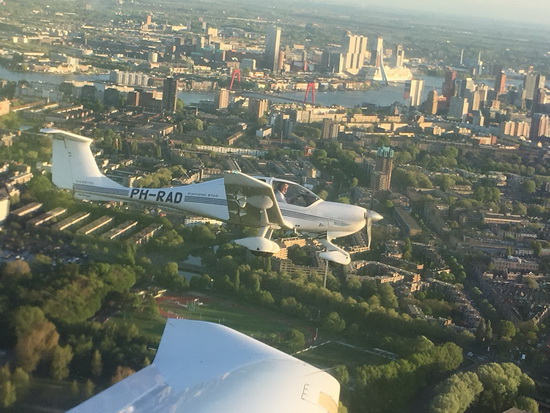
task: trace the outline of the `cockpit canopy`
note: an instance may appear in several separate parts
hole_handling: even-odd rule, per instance
[[[289,186],[284,196],[286,203],[298,206],[306,207],[316,202],[320,199],[316,194],[304,187],[290,181],[275,179],[277,178],[273,178],[271,183],[273,187],[274,193],[276,194],[281,186],[285,184]]]

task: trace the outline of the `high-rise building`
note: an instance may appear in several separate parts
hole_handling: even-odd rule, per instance
[[[496,93],[496,97],[506,93],[506,74],[502,71],[496,74],[495,86],[494,88]]]
[[[348,31],[343,41],[342,48],[343,70],[353,73],[357,73],[364,65],[364,62],[368,51],[367,48],[367,44],[368,38],[364,36],[353,35]]]
[[[424,81],[423,79],[413,79],[406,81],[405,86],[405,91],[404,98],[409,100],[409,107],[415,107],[420,106],[422,100],[422,96]]]
[[[550,133],[549,126],[550,128],[549,117],[547,114],[535,113],[532,118],[531,123],[529,134],[529,139],[533,140],[542,137],[549,137]]]
[[[535,94],[538,89],[545,87],[545,83],[546,79],[544,75],[534,73],[530,72],[532,73],[528,73],[524,76],[523,83],[523,89],[525,92],[525,99],[529,100],[533,100],[535,98]]]
[[[267,29],[266,36],[265,46],[264,61],[264,67],[272,71],[273,72],[277,72],[279,69],[280,45],[281,29],[276,27],[272,27]]]
[[[450,101],[451,97],[455,95],[455,81],[457,73],[455,70],[448,69],[445,73],[445,79],[442,88],[442,92],[443,96],[447,99],[447,107],[450,103]]]
[[[476,89],[480,94],[480,103],[483,103],[487,101],[488,100],[489,90],[489,86],[484,84],[480,84],[482,85],[478,85]]]
[[[508,136],[525,137],[529,135],[530,127],[529,123],[524,121],[503,121],[500,126],[500,136]]]
[[[461,97],[465,97],[470,98],[471,94],[476,88],[474,80],[470,77],[469,77],[462,79],[459,92],[457,95]]]
[[[542,87],[535,91],[534,99],[532,100],[531,107],[531,112],[532,114],[537,113],[548,113],[548,112],[547,108],[546,111],[544,108],[546,104],[546,88]]]
[[[466,115],[468,112],[468,98],[461,98],[457,96],[453,96],[450,101],[448,115],[448,117],[457,119],[464,120]]]
[[[374,50],[374,64],[376,67],[380,67],[383,63],[383,56],[384,52],[383,45],[383,39],[380,35],[379,37],[378,35],[376,43],[376,47]]]
[[[424,111],[426,114],[430,114],[432,115],[437,114],[438,108],[438,94],[436,90],[430,90],[427,95],[427,99],[424,103]]]
[[[322,139],[336,139],[338,136],[340,128],[340,126],[338,122],[334,122],[333,120],[329,118],[327,118],[323,119]]]
[[[172,77],[169,77],[164,80],[163,85],[162,106],[162,110],[173,113],[176,111],[177,103],[178,80]]]
[[[481,97],[481,93],[478,89],[472,93],[471,94],[471,98],[469,98],[470,105],[469,107],[469,111],[477,111],[480,109]]]
[[[223,88],[221,88],[218,93],[215,103],[216,109],[224,109],[228,107],[229,105],[230,90]]]
[[[249,103],[249,113],[256,119],[258,119],[264,116],[268,110],[269,106],[268,103],[269,103],[267,99],[258,99],[250,98]]]
[[[394,150],[389,147],[378,147],[376,158],[376,165],[374,170],[371,175],[371,188],[375,190],[388,191],[390,190],[391,183],[391,179],[393,164]]]
[[[404,49],[402,45],[397,45],[396,48],[395,58],[393,64],[394,67],[399,68],[403,68],[404,60]]]

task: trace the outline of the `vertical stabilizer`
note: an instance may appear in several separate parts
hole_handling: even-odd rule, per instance
[[[92,139],[68,132],[56,129],[41,129],[42,133],[53,134],[52,167],[52,179],[54,184],[60,188],[67,189],[75,189],[74,184],[114,187],[120,188],[121,186],[103,175],[100,171],[98,167],[91,151],[90,146]]]

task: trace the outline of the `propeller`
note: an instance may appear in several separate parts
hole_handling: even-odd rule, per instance
[[[367,244],[367,245],[370,250],[371,242],[371,235],[372,223],[375,222],[379,221],[383,219],[383,216],[376,212],[372,210],[366,210],[365,215],[366,224]]]

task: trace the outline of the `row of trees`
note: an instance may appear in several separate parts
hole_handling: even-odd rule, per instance
[[[538,405],[532,397],[535,392],[535,383],[515,365],[511,363],[491,363],[477,367],[474,371],[456,373],[437,386],[435,396],[430,405],[430,413],[462,413],[466,411],[490,413],[499,413],[511,407],[515,407],[534,413],[538,413]]]
[[[382,365],[368,365],[357,368],[352,375],[353,384],[356,388],[351,397],[352,405],[356,410],[360,410],[362,406],[369,406],[368,411],[375,413],[379,412],[400,411],[420,389],[444,377],[447,372],[455,370],[462,362],[462,349],[454,343],[447,343],[440,345],[435,345],[427,339],[422,350],[405,358]]]

